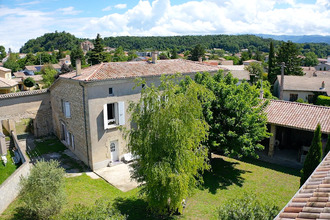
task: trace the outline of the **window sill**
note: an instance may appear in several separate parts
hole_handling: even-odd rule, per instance
[[[113,124],[115,125],[111,125],[107,126],[108,127],[104,130],[115,129],[113,128],[117,128],[121,125]]]

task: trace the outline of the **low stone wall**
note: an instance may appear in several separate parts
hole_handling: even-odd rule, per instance
[[[25,150],[24,148],[23,150],[18,141],[16,134],[12,131],[12,136],[15,146],[18,150],[21,157],[22,163],[22,165],[7,179],[0,186],[0,213],[2,213],[15,199],[18,195],[20,190],[19,185],[21,177],[26,177],[29,175],[32,164],[28,163],[30,162],[28,156],[27,158],[24,152]]]

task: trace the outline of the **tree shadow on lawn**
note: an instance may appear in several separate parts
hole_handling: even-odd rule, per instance
[[[218,157],[216,158],[212,158],[210,164],[211,164],[211,168],[210,170],[205,172],[203,176],[204,183],[203,183],[202,187],[209,190],[212,194],[216,194],[218,188],[219,189],[227,189],[227,187],[234,184],[239,186],[241,187],[242,186],[245,179],[240,176],[243,174],[251,171],[247,171],[235,168],[235,166],[239,164],[238,162],[234,162],[226,161],[223,159]]]
[[[127,220],[135,220],[142,219],[146,220],[161,219],[166,219],[170,220],[175,219],[171,216],[161,216],[152,214],[148,209],[148,205],[146,201],[142,199],[138,198],[123,198],[119,197],[121,198],[116,198],[114,202],[113,201],[113,205],[118,211],[119,209],[120,213],[127,216]]]
[[[245,157],[247,158],[242,158],[241,161],[244,162],[269,169],[279,172],[286,173],[284,174],[289,174],[295,176],[300,177],[300,170],[288,167],[282,166],[277,164],[273,164],[268,162],[262,161],[258,159],[249,157]]]
[[[14,215],[9,219],[14,220],[18,220],[16,219],[25,220],[34,220],[36,219],[36,215],[35,217],[30,211],[29,213],[29,210],[22,206],[20,206],[16,208],[15,209]]]

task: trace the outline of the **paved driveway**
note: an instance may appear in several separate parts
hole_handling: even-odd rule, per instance
[[[130,175],[130,171],[131,167],[127,164],[121,163],[123,164],[116,165],[111,167],[107,167],[97,170],[93,171],[114,186],[124,192],[130,191],[131,190],[135,188],[139,185],[135,180],[131,180]]]

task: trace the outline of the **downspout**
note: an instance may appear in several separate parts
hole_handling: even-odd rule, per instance
[[[85,130],[86,146],[87,150],[86,148],[87,154],[87,162],[88,162],[87,164],[90,169],[89,151],[88,135],[87,128],[87,124],[86,109],[85,92],[85,87],[83,83],[81,82],[79,82],[79,85],[82,87],[83,91],[82,89],[83,101],[84,117]]]

